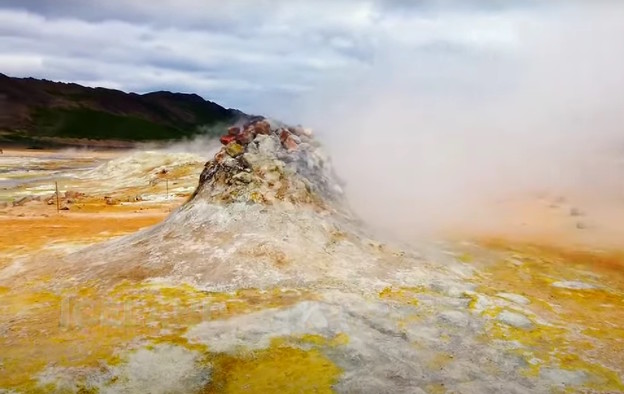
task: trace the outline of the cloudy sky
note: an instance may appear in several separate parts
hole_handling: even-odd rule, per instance
[[[30,76],[140,92],[164,89],[196,93],[225,105],[256,113],[269,113],[283,116],[303,95],[367,72],[394,57],[407,53],[414,62],[414,67],[429,67],[422,89],[445,89],[430,71],[456,61],[473,62],[477,59],[510,59],[519,43],[518,26],[532,18],[540,17],[553,11],[532,1],[426,1],[388,0],[354,1],[208,0],[106,0],[0,0],[0,72],[15,76]],[[428,64],[417,64],[420,56]]]

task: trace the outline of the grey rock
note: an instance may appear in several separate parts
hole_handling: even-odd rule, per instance
[[[551,285],[554,287],[567,289],[580,290],[595,289],[596,287],[594,285],[579,281],[557,281],[559,282],[555,282]]]
[[[454,310],[447,310],[449,311],[444,311],[440,313],[439,318],[441,321],[446,322],[458,327],[465,327],[469,324],[469,320],[468,315],[460,311]]]
[[[522,305],[526,305],[530,304],[531,301],[527,298],[521,295],[512,293],[499,293],[495,296],[505,299],[514,303]]]
[[[501,322],[511,326],[524,329],[529,329],[533,327],[533,323],[525,315],[505,310],[500,313],[497,318]]]

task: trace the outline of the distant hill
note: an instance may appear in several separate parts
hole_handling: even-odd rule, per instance
[[[161,91],[144,94],[128,93],[113,89],[85,87],[77,84],[56,82],[31,78],[12,78],[0,73],[0,145],[16,144],[40,147],[55,145],[123,145],[127,142],[172,140],[200,134],[217,134],[225,125],[247,115],[237,110],[224,108],[197,95]]]

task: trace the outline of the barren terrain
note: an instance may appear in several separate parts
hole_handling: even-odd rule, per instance
[[[347,211],[337,208],[297,183],[302,175],[287,156],[297,154],[323,168],[322,156],[309,146],[294,148],[278,133],[256,136],[257,148],[245,147],[256,179],[232,184],[241,174],[224,149],[216,159],[225,163],[189,202],[208,157],[168,152],[4,151],[0,161],[0,392],[212,392],[539,392],[624,392],[624,295],[623,204],[602,205],[563,196],[522,195],[475,213],[475,218],[488,216],[489,221],[462,221],[427,243],[414,239],[401,245],[371,239]],[[57,211],[54,182],[59,182],[61,211]]]

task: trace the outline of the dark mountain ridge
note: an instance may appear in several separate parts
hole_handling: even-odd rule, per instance
[[[115,141],[127,142],[173,140],[201,134],[218,134],[222,127],[247,115],[235,109],[227,109],[213,102],[205,100],[196,94],[177,93],[162,91],[140,94],[98,87],[92,88],[75,84],[28,78],[15,78],[0,74],[0,144],[23,144],[39,146],[60,145],[85,145],[87,140],[100,145]]]

